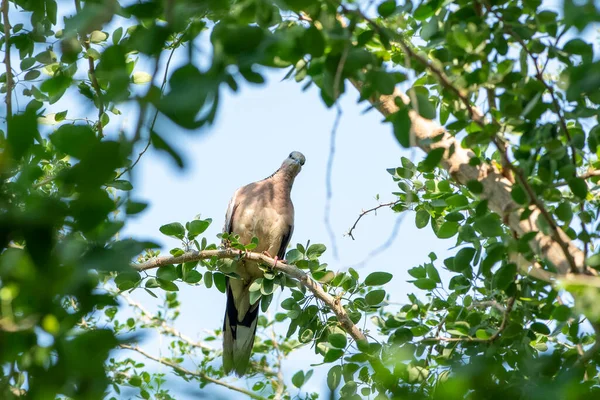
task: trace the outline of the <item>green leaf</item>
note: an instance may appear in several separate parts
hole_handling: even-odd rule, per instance
[[[344,350],[340,349],[329,349],[325,355],[324,360],[322,360],[326,363],[329,363],[337,360],[343,356],[344,354]]]
[[[396,8],[396,1],[394,0],[389,0],[382,2],[378,7],[378,12],[381,17],[386,18],[393,14]]]
[[[479,339],[486,340],[490,338],[491,336],[491,334],[485,330],[483,329],[478,329],[476,332],[475,336]]]
[[[200,282],[202,278],[202,274],[196,270],[192,270],[188,272],[187,271],[184,281],[189,284],[194,284]]]
[[[564,201],[559,204],[555,211],[556,216],[561,220],[566,223],[568,223],[572,220],[573,216],[572,208],[568,202]]]
[[[367,304],[372,306],[380,304],[384,299],[386,294],[385,290],[376,290],[368,292],[365,297],[365,300]]]
[[[582,199],[586,198],[588,192],[588,188],[586,183],[584,179],[576,177],[572,177],[572,178],[568,180],[568,185],[574,195]]]
[[[470,264],[476,252],[475,248],[470,247],[466,247],[459,250],[459,251],[454,258],[453,267],[452,271],[461,272],[465,269],[470,268]]]
[[[392,115],[390,119],[393,125],[393,132],[400,145],[406,148],[410,147],[410,137],[411,121],[408,112],[409,111],[407,107],[403,107],[397,112]]]
[[[326,246],[322,244],[311,244],[307,250],[306,252],[306,256],[307,256],[309,260],[315,260],[319,258],[326,250]]]
[[[512,282],[513,284],[516,274],[516,265],[511,263],[503,266],[495,273],[494,278],[494,286],[504,291]]]
[[[451,238],[457,234],[460,225],[456,222],[450,221],[445,221],[440,227],[437,232],[437,237],[443,239]]]
[[[422,279],[418,279],[412,283],[418,288],[424,290],[432,290],[436,288],[437,286],[436,282],[432,279],[428,278],[420,278]]]
[[[389,282],[393,277],[393,275],[389,273],[385,272],[373,272],[366,277],[365,282],[364,282],[366,286],[378,286],[383,285]]]
[[[551,332],[549,328],[546,324],[539,322],[534,322],[530,327],[530,329],[537,333],[544,335],[549,335]]]
[[[148,204],[149,203],[138,202],[134,202],[136,201],[128,200],[126,204],[126,214],[131,215],[137,214],[141,212],[147,208]]]
[[[563,304],[561,304],[554,309],[552,313],[552,318],[558,321],[563,322],[568,320],[571,315],[571,311],[569,307]]]
[[[429,212],[423,209],[421,209],[416,212],[415,220],[415,224],[418,229],[422,229],[422,228],[426,227],[429,222],[430,216]]]
[[[428,277],[432,280],[437,283],[441,283],[441,280],[439,274],[437,270],[433,264],[426,264],[425,267],[427,274]]]
[[[91,149],[93,149],[98,140],[91,128],[87,125],[77,125],[67,124],[59,127],[55,132],[50,135],[50,140],[55,147],[60,151],[71,156],[81,159],[85,157]]]
[[[178,278],[178,274],[175,266],[171,265],[168,265],[158,268],[156,275],[158,279],[160,279],[168,281],[172,281],[177,279]]]
[[[479,181],[475,180],[471,180],[467,182],[467,187],[471,192],[475,194],[479,194],[483,192],[484,188],[482,183]]]
[[[439,147],[441,148],[436,148],[431,150],[427,155],[425,159],[421,162],[420,167],[421,172],[430,172],[434,170],[438,166],[444,155],[446,149]]]
[[[182,240],[185,234],[185,229],[182,224],[181,224],[177,222],[173,222],[175,223],[170,223],[162,226],[159,228],[160,232],[168,236],[174,237]]]
[[[481,232],[482,236],[489,237],[501,236],[503,233],[502,227],[499,216],[495,214],[489,214],[485,216],[476,220],[474,224],[474,227]]]
[[[421,116],[427,119],[436,119],[436,112],[435,108],[429,101],[428,97],[421,93],[417,93],[418,107],[418,111]]]
[[[116,189],[125,191],[129,191],[133,189],[132,185],[129,181],[125,180],[117,180],[106,183],[106,186],[115,188]]]
[[[170,281],[161,279],[157,279],[157,281],[160,287],[161,288],[166,291],[177,291],[179,290],[177,285],[174,283]]]
[[[347,343],[347,339],[345,334],[338,333],[334,333],[329,335],[327,339],[330,344],[334,347],[338,348],[343,349],[346,347]]]
[[[304,35],[302,37],[301,44],[302,48],[305,53],[309,54],[315,58],[320,57],[324,54],[326,45],[324,37],[321,31],[315,26],[311,24],[309,28],[304,31]]]
[[[524,189],[520,185],[516,184],[512,186],[511,195],[511,196],[514,201],[518,204],[523,205],[527,203],[528,201],[528,197]]]
[[[206,230],[209,226],[212,221],[211,219],[208,219],[204,220],[194,220],[190,222],[188,228],[189,234],[191,237],[195,237],[205,232]]]
[[[215,286],[221,293],[225,293],[227,284],[226,283],[226,276],[223,274],[219,272],[214,272],[213,275],[213,281]]]
[[[586,265],[596,269],[600,268],[600,253],[597,253],[591,256],[586,259]]]
[[[34,80],[38,78],[40,76],[41,72],[38,70],[31,70],[27,72],[24,77],[25,80]]]
[[[301,370],[297,372],[292,376],[292,382],[295,387],[300,388],[302,387],[305,381],[305,377],[304,372],[305,371]]]
[[[335,365],[328,371],[327,376],[327,385],[331,392],[334,392],[340,384],[341,383],[342,375],[342,367],[339,365]]]

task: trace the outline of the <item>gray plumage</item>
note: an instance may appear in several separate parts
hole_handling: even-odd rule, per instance
[[[246,185],[235,192],[228,206],[225,221],[224,232],[238,234],[240,243],[249,244],[254,236],[259,239],[258,245],[253,252],[266,252],[273,257],[284,259],[286,249],[292,236],[294,224],[294,209],[290,195],[294,180],[305,161],[305,157],[299,152],[292,152],[277,171],[266,179]],[[240,279],[227,278],[227,303],[223,329],[223,367],[227,375],[233,371],[239,376],[244,375],[248,366],[254,342],[259,308],[259,302],[250,305],[249,288],[253,281],[263,276],[263,272],[254,261],[239,262],[236,272]]]

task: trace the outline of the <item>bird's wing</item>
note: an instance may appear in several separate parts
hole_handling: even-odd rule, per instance
[[[228,207],[226,213],[224,225],[223,232],[228,233],[232,233],[233,226],[233,221],[234,215],[236,210],[239,205],[238,196],[240,189],[238,189],[234,194],[229,202]]]

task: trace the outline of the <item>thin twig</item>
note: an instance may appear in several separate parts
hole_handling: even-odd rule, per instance
[[[11,47],[10,32],[11,26],[9,20],[9,0],[2,0],[2,10],[4,29],[5,56],[4,61],[6,72],[6,91],[5,100],[7,111],[6,109],[6,114],[9,119],[12,115],[12,91],[14,86],[13,75],[11,65],[11,52],[10,54]]]
[[[280,400],[285,392],[285,383],[282,366],[283,355],[278,343],[274,328],[274,325],[271,330],[271,335],[273,346],[275,350],[277,358],[277,388],[274,396],[274,400]]]
[[[266,398],[255,393],[212,377],[201,371],[191,371],[165,358],[160,358],[152,355],[137,346],[134,346],[126,344],[120,344],[119,347],[125,349],[137,352],[147,358],[154,361],[167,366],[171,368],[177,372],[182,374],[196,377],[246,395],[257,400],[266,400]]]
[[[175,51],[183,38],[183,34],[173,43],[173,47],[166,63],[161,86],[160,90],[161,96],[163,92],[167,82],[168,73],[171,61]],[[147,143],[142,151],[138,155],[137,159],[127,168],[118,174],[115,178],[116,180],[135,167],[149,148],[152,142],[150,134]],[[154,130],[154,128],[159,112],[156,108],[154,116],[149,128],[150,133]],[[139,137],[139,131],[141,130],[141,126],[138,128],[136,128],[135,138]],[[137,122],[143,121],[143,117],[140,113],[140,118]],[[155,70],[155,75],[158,69],[158,59]],[[154,77],[153,77],[150,84],[152,88],[152,82],[154,81]]]
[[[332,178],[333,164],[335,153],[335,146],[336,136],[342,114],[342,109],[338,106],[336,110],[336,115],[330,136],[330,145],[326,173],[326,199],[324,213],[324,221],[332,246],[332,251],[334,259],[338,260],[337,243],[335,233],[332,227],[330,219],[331,213],[331,205],[333,193],[332,186]]]
[[[124,292],[120,292],[119,295],[131,306],[139,311],[141,315],[141,319],[147,323],[161,329],[165,333],[178,338],[190,346],[204,350],[215,351],[215,349],[202,342],[195,341],[189,337],[169,325],[162,319],[156,316],[151,313],[139,303],[135,301]]]
[[[465,337],[448,337],[438,336],[425,338],[420,342],[470,342],[489,343],[493,342],[499,338],[502,332],[506,329],[508,322],[509,315],[513,308],[516,298],[515,296],[509,298],[503,314],[503,318],[501,323],[499,327],[493,335],[488,338],[480,338],[467,336]]]
[[[578,360],[574,365],[584,365],[590,360],[596,356],[600,350],[600,324],[596,323],[593,323],[590,321],[595,333],[595,342]]]
[[[381,208],[390,207],[390,208],[399,203],[399,201],[391,201],[393,202],[383,203],[379,204],[379,205],[369,209],[365,210],[362,211],[357,218],[352,226],[349,230],[347,234],[349,236],[354,240],[353,232],[360,220],[366,215],[372,212],[375,212]]]
[[[276,260],[261,253],[243,252],[229,248],[220,250],[189,251],[177,257],[171,256],[157,257],[143,263],[131,265],[133,268],[139,271],[157,268],[162,266],[209,259],[215,258],[220,259],[226,259],[241,258],[261,262],[276,270],[281,272],[294,279],[311,292],[317,298],[323,301],[333,312],[336,316],[341,327],[351,336],[358,341],[365,341],[366,337],[360,329],[352,322],[340,300],[335,298],[325,291],[321,285],[310,277],[308,274],[296,267],[285,263],[280,260]]]
[[[98,100],[98,119],[97,123],[98,133],[101,139],[104,136],[103,131],[102,121],[102,117],[105,112],[105,108],[103,98],[103,94],[100,86],[96,76],[94,60],[89,54],[87,55],[88,61],[88,66],[89,76],[93,87],[96,93]],[[89,51],[91,47],[90,45],[89,36],[81,34],[80,36],[81,42],[86,51]],[[81,5],[80,0],[75,0],[75,4],[76,12],[79,13],[81,12]]]

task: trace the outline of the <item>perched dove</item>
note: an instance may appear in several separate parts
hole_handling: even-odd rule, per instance
[[[239,188],[234,194],[228,206],[225,221],[224,232],[237,234],[241,244],[249,244],[254,236],[258,238],[258,245],[253,251],[264,252],[277,259],[283,259],[294,228],[294,208],[290,196],[293,183],[305,162],[305,157],[301,152],[293,151],[283,162],[280,168],[268,178]],[[233,371],[239,376],[244,375],[248,366],[254,342],[259,308],[259,301],[251,305],[249,288],[253,281],[264,275],[256,262],[247,260],[239,263],[236,272],[242,279],[227,278],[227,301],[223,332],[223,366],[227,375]]]

